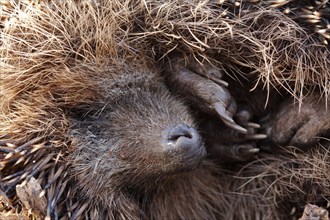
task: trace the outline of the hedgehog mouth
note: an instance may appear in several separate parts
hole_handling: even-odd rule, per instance
[[[201,163],[206,156],[206,150],[204,145],[202,145],[198,148],[194,148],[186,152],[181,155],[180,165],[181,165],[180,171],[189,171],[198,168]]]

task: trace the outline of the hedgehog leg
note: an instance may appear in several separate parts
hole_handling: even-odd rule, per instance
[[[192,105],[198,109],[207,113],[219,116],[223,123],[229,127],[242,133],[247,133],[247,129],[237,124],[233,118],[237,109],[236,103],[229,91],[226,87],[227,83],[221,79],[223,74],[219,69],[206,65],[202,66],[197,64],[186,66],[179,62],[174,62],[171,67],[165,70],[165,74],[168,85],[176,92],[182,95],[189,100]]]

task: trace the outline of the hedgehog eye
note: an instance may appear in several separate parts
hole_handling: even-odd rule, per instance
[[[80,121],[84,121],[89,120],[87,121],[94,120],[98,120],[104,111],[106,105],[94,104],[96,105],[91,105],[77,106],[66,110],[67,114],[68,115],[74,119]]]

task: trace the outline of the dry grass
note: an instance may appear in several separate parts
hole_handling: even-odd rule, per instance
[[[257,195],[256,192],[262,193],[264,198],[272,200],[280,208],[282,213],[292,211],[291,209],[296,210],[291,214],[294,216],[301,213],[305,205],[309,203],[321,205],[329,209],[330,193],[330,181],[329,177],[330,173],[330,165],[329,160],[330,158],[328,145],[324,146],[318,145],[306,152],[291,146],[286,147],[281,155],[261,155],[258,159],[243,167],[237,175],[238,179],[236,183],[238,188],[248,194]]]
[[[329,89],[329,49],[287,16],[275,9],[262,6],[242,6],[240,13],[235,13],[231,5],[220,5],[210,1],[191,1],[177,0],[165,1],[147,0],[135,1],[131,0],[77,1],[43,1],[35,4],[13,1],[8,15],[14,16],[6,22],[1,33],[0,54],[0,141],[0,166],[2,178],[1,185],[1,196],[10,203],[2,210],[13,210],[18,201],[15,195],[15,185],[29,179],[33,176],[39,180],[47,193],[48,207],[50,212],[56,210],[70,193],[66,188],[66,163],[72,149],[71,143],[67,136],[69,127],[66,115],[73,108],[88,108],[89,104],[97,102],[102,96],[99,91],[97,79],[110,69],[120,72],[123,68],[122,59],[137,65],[155,65],[155,60],[165,61],[173,52],[193,56],[200,61],[206,60],[227,70],[243,74],[256,74],[259,78],[259,83],[268,88],[273,86],[284,88],[297,98],[302,98],[304,89],[319,89],[323,94],[328,95]],[[282,198],[297,199],[301,202],[318,200],[320,194],[329,199],[329,153],[327,149],[321,148],[306,153],[291,151],[283,157],[267,156],[244,168],[237,184],[240,193],[254,195],[259,198],[255,204],[248,204],[249,198],[238,197],[245,201],[236,203],[232,198],[227,206],[245,209],[262,206],[270,201],[280,202]],[[79,201],[70,201],[66,206],[76,210],[76,216],[86,207],[79,207]],[[248,67],[252,72],[242,72],[242,67]],[[273,215],[268,219],[277,217]]]
[[[302,98],[304,88],[316,87],[327,96],[328,91],[329,65],[329,50],[306,32],[290,18],[274,9],[260,8],[252,5],[237,15],[231,14],[229,6],[221,6],[207,1],[174,1],[101,1],[97,3],[86,1],[78,4],[70,1],[49,3],[41,2],[38,6],[22,3],[13,5],[11,13],[17,15],[16,19],[11,19],[7,30],[2,33],[1,58],[1,87],[1,104],[1,117],[4,124],[2,134],[10,134],[11,138],[20,138],[19,133],[31,134],[37,126],[39,135],[41,129],[53,133],[65,126],[64,119],[59,116],[63,114],[59,108],[87,104],[96,100],[97,94],[92,80],[100,69],[113,65],[123,58],[133,60],[142,54],[155,58],[163,58],[172,51],[193,55],[198,59],[205,59],[215,62],[226,70],[232,69],[243,74],[256,74],[267,88],[273,86],[282,86],[298,98]],[[250,68],[252,73],[241,73],[241,66]],[[49,112],[55,115],[43,121]],[[31,118],[40,118],[33,122],[27,118],[27,114]],[[30,136],[23,135],[29,140]]]

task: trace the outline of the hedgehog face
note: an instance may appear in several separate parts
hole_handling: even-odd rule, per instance
[[[131,165],[143,168],[143,173],[176,172],[183,170],[195,168],[205,154],[200,135],[196,130],[192,127],[194,123],[186,107],[180,102],[173,97],[164,89],[158,89],[158,91],[130,91],[133,93],[124,95],[121,99],[116,101],[115,106],[106,116],[107,126],[103,131],[104,137],[111,137],[114,148],[113,150],[117,157]]]
[[[80,122],[76,122],[72,132],[77,148],[73,158],[74,174],[82,184],[94,184],[107,183],[96,186],[85,186],[89,190],[93,189],[104,190],[109,184],[109,189],[114,188],[113,184],[127,185],[136,184],[140,185],[151,180],[162,179],[182,172],[191,170],[197,167],[205,156],[206,152],[199,134],[193,127],[194,122],[186,106],[170,94],[163,84],[156,81],[156,85],[145,83],[137,83],[133,85],[114,89],[117,94],[115,98],[107,99],[105,106],[100,114]]]

